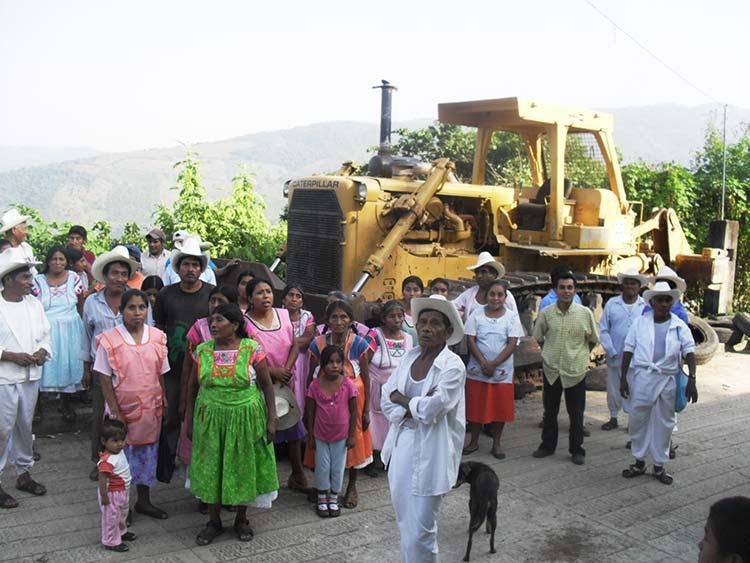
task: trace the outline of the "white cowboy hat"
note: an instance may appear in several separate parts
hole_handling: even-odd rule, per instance
[[[116,262],[122,262],[128,264],[131,276],[140,266],[139,262],[132,259],[128,250],[125,246],[118,245],[108,252],[103,253],[97,256],[91,268],[91,273],[95,280],[101,283],[106,283],[105,278],[104,270],[107,265]]]
[[[653,288],[645,291],[643,295],[644,300],[648,303],[650,303],[652,298],[661,295],[670,295],[673,299],[675,301],[679,300],[682,294],[682,291],[678,289],[671,289],[668,283],[660,281],[654,284]]]
[[[41,262],[28,260],[22,249],[19,247],[11,247],[0,253],[0,287],[2,287],[1,281],[4,276],[9,273],[25,266],[32,266],[39,265]]]
[[[649,280],[648,276],[640,273],[636,268],[630,268],[625,271],[617,274],[618,283],[622,284],[625,279],[633,279],[638,281],[641,287],[646,286]]]
[[[445,315],[448,319],[453,329],[452,333],[447,340],[447,345],[454,345],[458,343],[463,339],[464,333],[464,327],[460,316],[455,306],[442,295],[433,295],[429,297],[416,297],[411,300],[411,307],[412,317],[416,323],[421,312],[427,310],[435,310]]]
[[[473,266],[467,267],[467,270],[473,271],[483,266],[488,266],[496,270],[498,274],[498,278],[504,277],[505,272],[505,268],[502,263],[495,260],[489,252],[484,251],[479,254],[477,259],[477,263]]]
[[[0,232],[5,232],[19,225],[28,221],[31,217],[27,215],[21,215],[16,208],[11,208],[2,215],[1,221]]]
[[[179,273],[179,264],[182,257],[187,256],[198,258],[201,263],[201,270],[203,271],[207,268],[208,258],[201,250],[201,243],[200,238],[193,236],[189,236],[183,240],[181,245],[175,248],[170,260],[170,266],[175,272]]]
[[[179,249],[182,245],[185,239],[191,236],[187,230],[178,230],[173,233],[172,238],[173,245],[175,249]]]
[[[680,291],[684,293],[687,287],[684,279],[680,278],[674,270],[667,266],[662,266],[657,273],[652,279],[652,283],[655,283],[661,280],[665,280],[672,281]]]
[[[274,383],[275,404],[277,417],[278,416],[277,431],[281,431],[286,430],[294,426],[301,418],[301,414],[295,396],[289,386]]]

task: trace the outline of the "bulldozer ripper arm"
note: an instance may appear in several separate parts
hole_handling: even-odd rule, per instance
[[[356,292],[361,291],[367,280],[378,275],[389,256],[417,220],[421,218],[427,204],[443,185],[454,168],[454,164],[445,157],[434,161],[431,172],[425,181],[412,195],[412,200],[408,210],[400,217],[378,246],[376,251],[369,257],[362,271],[362,275],[352,291]]]

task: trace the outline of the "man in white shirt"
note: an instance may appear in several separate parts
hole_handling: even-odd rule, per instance
[[[633,268],[617,276],[622,288],[622,294],[607,301],[599,324],[600,330],[600,342],[606,353],[607,375],[607,402],[610,413],[610,420],[602,425],[602,430],[608,431],[618,428],[617,416],[621,408],[628,412],[628,402],[620,395],[620,369],[625,338],[634,320],[641,316],[647,304],[639,294],[640,289],[647,283],[647,277]],[[630,385],[632,383],[632,369],[628,375]]]
[[[37,496],[45,495],[46,488],[32,479],[29,472],[33,464],[33,444],[32,423],[43,365],[50,355],[50,326],[40,301],[31,296],[33,276],[30,269],[39,262],[30,263],[21,248],[9,248],[0,255],[0,353],[0,476],[8,463],[14,465],[17,475],[16,488]],[[0,487],[0,508],[15,508],[19,503]]]
[[[170,257],[170,252],[164,247],[165,241],[165,235],[161,229],[153,228],[146,236],[148,247],[148,251],[141,254],[140,263],[141,261],[141,271],[145,277],[154,275],[159,277],[163,277],[167,263]]]
[[[4,235],[14,248],[19,248],[22,252],[24,257],[27,262],[34,262],[35,258],[33,250],[31,246],[27,241],[28,237],[28,221],[31,217],[27,215],[22,215],[16,208],[12,208],[5,212],[0,219],[0,234]],[[31,269],[32,275],[37,275],[37,270],[32,265]]]

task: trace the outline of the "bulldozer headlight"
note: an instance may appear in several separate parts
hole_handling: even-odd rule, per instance
[[[366,184],[362,183],[357,183],[355,190],[354,199],[360,203],[364,203],[367,198],[367,192],[368,192]]]
[[[291,181],[292,180],[288,180],[284,183],[283,188],[283,196],[284,198],[288,198],[289,192],[289,185]]]

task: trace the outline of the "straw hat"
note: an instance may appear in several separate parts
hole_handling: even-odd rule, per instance
[[[505,267],[499,262],[495,260],[489,252],[484,251],[479,254],[477,259],[477,263],[473,266],[467,267],[467,270],[473,271],[483,266],[488,266],[496,270],[498,274],[498,278],[504,277],[505,271]]]
[[[458,343],[463,339],[464,333],[463,323],[459,314],[455,306],[442,295],[433,295],[429,297],[419,297],[411,299],[411,304],[412,318],[416,321],[422,311],[430,310],[434,310],[444,314],[448,319],[453,329],[452,333],[447,340],[447,345],[454,345]]]
[[[91,268],[92,275],[97,282],[106,283],[104,272],[105,267],[110,264],[116,262],[121,262],[126,263],[129,267],[131,276],[140,266],[139,262],[132,259],[128,250],[125,246],[119,245],[114,247],[111,251],[100,254],[95,260]]]
[[[23,251],[20,247],[11,247],[0,253],[0,279],[9,273],[25,266],[32,267],[41,263],[37,261],[29,261]],[[2,286],[0,281],[0,288]]]
[[[31,217],[27,215],[21,215],[16,208],[12,208],[5,212],[0,219],[1,222],[0,227],[0,232],[5,232],[19,225],[28,221]]]
[[[618,283],[622,284],[625,279],[633,279],[638,281],[641,287],[647,285],[649,277],[640,273],[636,268],[630,268],[625,271],[617,274]]]
[[[287,430],[295,425],[301,418],[301,413],[293,392],[289,386],[274,383],[275,405],[278,418],[277,429],[279,431]]]
[[[201,243],[200,238],[193,236],[189,236],[183,240],[181,245],[175,249],[170,260],[170,266],[175,272],[179,273],[179,264],[182,257],[188,256],[198,258],[201,263],[201,270],[203,271],[207,268],[208,259],[201,250]]]
[[[687,287],[684,279],[680,278],[674,270],[667,266],[662,266],[657,273],[652,279],[652,283],[655,283],[659,281],[664,280],[672,281],[680,291],[684,293]]]
[[[648,303],[650,303],[652,298],[662,295],[668,295],[672,297],[674,301],[679,300],[682,294],[682,291],[678,289],[671,289],[668,283],[663,281],[659,281],[654,284],[653,288],[645,291],[643,295],[644,300]]]

